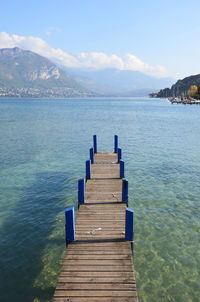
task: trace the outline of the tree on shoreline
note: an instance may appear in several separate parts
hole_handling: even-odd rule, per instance
[[[194,98],[200,100],[200,86],[199,86],[197,91],[195,95],[194,94]]]
[[[188,95],[192,97],[194,97],[194,94],[195,96],[197,92],[198,94],[198,87],[195,85],[191,85],[188,91]]]

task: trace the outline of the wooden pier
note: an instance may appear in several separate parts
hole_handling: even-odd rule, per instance
[[[75,234],[72,242],[66,235],[67,245],[66,252],[53,299],[53,302],[138,302],[134,273],[132,252],[133,226],[129,225],[129,214],[134,214],[127,212],[127,201],[123,202],[123,183],[124,179],[120,178],[120,174],[123,174],[121,163],[118,162],[119,158],[118,153],[104,152],[97,152],[94,145],[90,158],[93,163],[89,167],[89,172],[86,170],[86,183],[81,179],[79,183],[79,209],[75,221],[75,225],[66,219],[66,233],[69,231]],[[125,240],[130,237],[130,241]],[[95,149],[96,153],[92,154]],[[130,216],[132,220],[134,216]]]

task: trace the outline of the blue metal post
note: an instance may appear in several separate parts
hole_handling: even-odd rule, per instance
[[[128,180],[124,178],[122,180],[122,202],[127,204],[128,206]]]
[[[95,135],[93,135],[93,141],[94,153],[97,153],[97,136]]]
[[[126,213],[125,230],[125,240],[128,241],[133,241],[134,235],[134,213],[132,209],[128,208],[126,208]]]
[[[122,160],[120,160],[120,178],[124,178],[125,177],[124,166],[124,161]]]
[[[86,180],[91,178],[91,162],[92,161],[88,160],[86,162]]]
[[[75,241],[75,221],[74,217],[75,219],[74,212],[74,207],[70,207],[72,208],[67,208],[65,211],[65,223],[66,239],[66,244],[67,244],[71,241]]]
[[[118,151],[118,137],[116,134],[114,137],[114,153],[117,153]]]
[[[91,164],[95,163],[94,162],[94,149],[92,148],[90,148],[90,156]]]
[[[118,152],[117,150],[118,154],[118,163],[119,163],[122,157],[122,152],[121,148],[118,148]]]
[[[81,179],[79,179],[78,182],[78,204],[83,204],[85,201],[85,179],[83,178]]]

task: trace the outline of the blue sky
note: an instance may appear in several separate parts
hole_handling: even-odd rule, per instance
[[[71,64],[71,67],[84,67],[97,68],[114,67],[122,69],[138,70],[156,76],[171,76],[177,78],[200,73],[200,20],[199,16],[200,10],[200,0],[167,0],[163,1],[151,0],[114,0],[64,0],[51,1],[53,0],[0,1],[0,48],[16,46],[35,51],[67,66]]]

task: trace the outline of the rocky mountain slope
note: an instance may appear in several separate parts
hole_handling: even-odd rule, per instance
[[[0,49],[0,95],[5,91],[11,95],[14,94],[23,94],[20,96],[28,96],[33,94],[33,96],[55,96],[59,97],[72,96],[85,96],[90,95],[89,91],[83,87],[73,79],[63,70],[47,59],[33,52],[17,48]]]
[[[186,96],[191,85],[196,85],[198,88],[200,85],[200,74],[196,74],[198,75],[193,75],[185,78],[181,80],[178,80],[175,84],[170,87],[172,88],[166,88],[161,90],[157,93],[157,97],[177,97]]]

